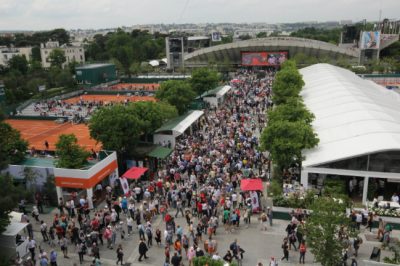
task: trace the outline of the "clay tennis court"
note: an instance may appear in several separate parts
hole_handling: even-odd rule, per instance
[[[64,134],[70,134],[74,133],[78,140],[78,144],[84,148],[89,151],[93,148],[95,151],[99,151],[101,148],[101,144],[90,138],[88,126],[84,124],[78,124],[74,125],[70,123],[58,124],[54,121],[42,120],[16,120],[10,119],[5,121],[10,124],[14,128],[18,130],[21,134],[22,138],[29,142],[29,148],[35,147],[36,150],[45,150],[45,141],[47,140],[49,144],[49,150],[55,151],[55,144],[58,140],[59,135]]]
[[[75,104],[82,100],[85,102],[98,102],[102,101],[105,105],[106,104],[113,102],[114,103],[125,102],[126,99],[130,102],[147,101],[155,101],[157,100],[153,97],[149,96],[136,96],[116,95],[83,95],[71,98],[64,100],[64,102],[71,104]]]
[[[122,90],[120,91],[127,90],[136,90],[155,91],[159,89],[160,84],[154,83],[145,84],[137,83],[122,83],[114,85],[108,87],[108,89],[115,90]]]

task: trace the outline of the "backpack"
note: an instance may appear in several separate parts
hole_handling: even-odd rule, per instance
[[[150,228],[148,228],[146,229],[146,233],[150,238],[152,236],[152,232]]]

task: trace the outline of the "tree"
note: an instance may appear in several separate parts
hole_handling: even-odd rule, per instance
[[[59,139],[56,144],[56,154],[59,158],[56,162],[56,166],[59,168],[80,169],[87,163],[87,159],[91,154],[78,145],[78,140],[74,134],[63,134],[59,136]]]
[[[20,188],[15,186],[13,182],[13,178],[7,174],[5,175],[0,175],[0,192],[1,196],[0,199],[0,233],[4,232],[7,227],[10,223],[10,219],[9,215],[12,210],[17,206],[20,196],[24,193]]]
[[[200,95],[205,92],[213,89],[218,85],[219,77],[218,72],[214,70],[206,68],[197,68],[199,69],[195,69],[192,73],[192,76],[190,80],[190,83],[194,91],[199,95]]]
[[[259,38],[266,38],[267,36],[267,32],[260,32],[258,33],[257,33],[256,37]]]
[[[286,100],[293,97],[298,97],[301,90],[304,85],[304,82],[301,75],[297,69],[292,67],[292,63],[289,59],[284,67],[276,75],[272,90],[273,90],[273,100],[275,104],[285,103]]]
[[[342,255],[342,249],[346,246],[339,240],[339,231],[342,226],[345,229],[349,228],[351,222],[350,218],[346,216],[346,203],[341,199],[337,199],[330,197],[320,197],[313,202],[310,207],[311,213],[305,224],[305,228],[307,243],[314,255],[316,261],[319,262],[324,266],[336,266],[341,261]],[[355,232],[349,230],[350,236],[354,236]]]
[[[141,123],[141,127],[142,131],[145,135],[154,133],[154,131],[161,127],[166,121],[172,118],[177,116],[178,113],[176,108],[168,103],[162,102],[136,102],[131,104],[130,108],[134,109],[133,110],[140,119]]]
[[[89,122],[90,136],[94,139],[102,143],[104,149],[109,150],[114,150],[124,157],[126,155],[132,154],[137,144],[142,133],[141,122],[135,111],[128,106],[122,105],[113,105],[115,106],[105,107],[100,109],[95,112]]]
[[[285,104],[281,104],[270,110],[269,110],[267,114],[269,123],[273,123],[276,121],[280,121],[284,120],[290,122],[303,121],[307,124],[311,125],[311,123],[314,119],[316,117],[308,110],[304,104],[301,99],[294,98],[287,99]]]
[[[11,127],[10,125],[3,121],[1,121],[0,124],[0,170],[4,168],[9,164],[14,164],[22,161],[25,157],[25,151],[27,150],[28,144],[25,140],[22,139],[19,132]]]
[[[66,58],[63,50],[58,48],[56,48],[51,51],[49,55],[49,59],[51,63],[51,66],[54,67],[62,68],[62,65],[66,62]]]
[[[156,94],[156,98],[162,101],[168,102],[170,104],[175,106],[179,114],[183,114],[187,110],[190,103],[195,98],[196,94],[193,90],[190,85],[187,81],[175,80],[167,80],[169,81],[162,82],[160,87]]]
[[[304,149],[309,149],[314,147],[318,144],[319,140],[310,125],[303,121],[292,122],[283,120],[271,123],[263,130],[261,137],[261,149],[269,151],[273,161],[280,169],[287,168],[295,164],[299,164],[300,165],[303,160],[302,151]]]
[[[21,74],[25,75],[28,71],[28,62],[24,55],[14,55],[8,62],[9,68],[11,69],[18,70]]]

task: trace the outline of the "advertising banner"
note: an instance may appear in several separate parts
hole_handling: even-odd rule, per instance
[[[286,51],[282,51],[284,52],[242,52],[242,65],[245,66],[278,66],[287,60],[288,56],[288,52]]]
[[[363,31],[361,35],[361,41],[360,48],[363,49],[379,49],[380,43],[380,32],[378,31],[368,31],[370,32]]]

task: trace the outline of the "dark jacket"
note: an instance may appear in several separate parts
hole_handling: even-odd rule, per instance
[[[174,255],[171,259],[171,264],[174,266],[179,266],[182,259],[182,258],[177,255],[176,256]]]
[[[144,242],[140,242],[139,247],[139,254],[143,254],[147,252],[148,250],[147,246]]]

